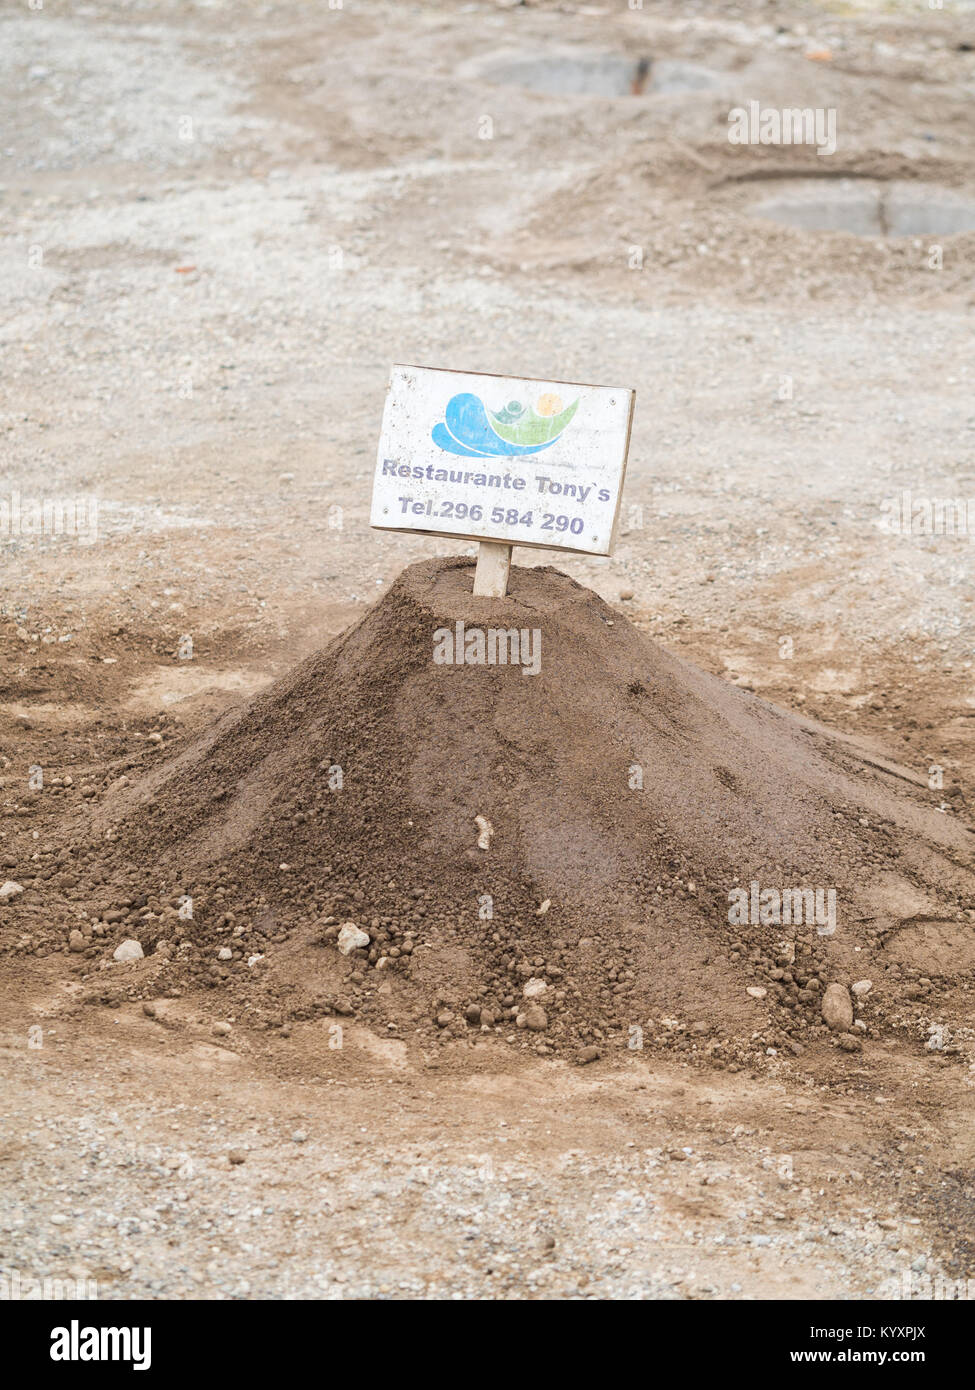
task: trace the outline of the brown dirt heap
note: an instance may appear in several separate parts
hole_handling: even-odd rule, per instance
[[[163,939],[156,989],[179,970],[239,991],[264,1016],[348,1012],[404,1033],[499,1034],[542,1050],[643,1039],[726,1059],[827,1037],[819,1002],[827,984],[869,978],[904,988],[921,969],[911,951],[940,958],[923,973],[966,974],[974,964],[972,833],[956,818],[937,813],[933,795],[917,775],[687,664],[654,645],[593,593],[552,568],[512,569],[509,596],[499,601],[472,596],[473,562],[460,558],[413,564],[362,619],[239,712],[227,714],[176,757],[101,802],[92,824],[102,877],[117,896],[109,940],[137,934],[149,955]],[[540,669],[529,675],[519,666],[435,662],[436,632],[469,629],[523,629],[540,634]],[[729,894],[756,881],[761,890],[835,890],[835,923],[775,921],[729,923]],[[343,955],[336,936],[347,921],[369,934],[369,945]],[[178,917],[179,894],[193,896],[193,920]],[[479,816],[490,822],[489,846],[481,849]]]

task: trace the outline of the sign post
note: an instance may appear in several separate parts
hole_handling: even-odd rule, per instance
[[[473,594],[494,598],[503,598],[506,594],[513,547],[507,544],[487,541],[482,541],[479,545],[474,579]]]
[[[502,599],[506,594],[513,544],[608,556],[615,542],[635,398],[632,389],[517,378],[397,365],[392,368],[378,453],[370,521],[373,528],[449,536],[480,542],[473,587],[475,595]]]

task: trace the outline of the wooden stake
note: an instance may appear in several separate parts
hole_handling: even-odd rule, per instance
[[[503,598],[506,594],[511,560],[512,548],[510,544],[482,541],[479,545],[473,588],[473,595],[495,598]]]

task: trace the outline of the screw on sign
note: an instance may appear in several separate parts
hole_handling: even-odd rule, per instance
[[[604,555],[613,552],[636,393],[628,389],[394,365],[383,416],[370,518],[373,528],[452,536],[480,542],[473,594],[497,598],[505,596],[514,544]]]

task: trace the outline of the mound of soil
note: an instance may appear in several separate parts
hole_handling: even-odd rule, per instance
[[[875,987],[855,1000],[864,1018],[841,1032],[848,1051],[883,1021],[920,974],[910,961],[911,933],[920,931],[927,960],[944,941],[942,976],[969,972],[975,962],[973,836],[958,816],[938,813],[936,796],[916,774],[696,669],[661,649],[591,592],[553,568],[514,569],[503,601],[473,597],[470,558],[413,564],[361,620],[262,694],[131,785],[106,789],[78,825],[76,859],[95,906],[81,926],[88,955],[105,958],[120,939],[136,936],[151,959],[111,970],[133,972],[133,988],[157,993],[188,977],[228,990],[256,1022],[350,1012],[392,1035],[505,1039],[544,1052],[640,1045],[676,1048],[732,1062],[829,1038],[820,1003],[827,984],[871,979]],[[539,667],[437,661],[460,622],[470,630],[525,629]],[[775,896],[799,887],[813,889],[802,924],[784,921]],[[368,935],[369,943],[342,954],[339,932],[349,922]]]

